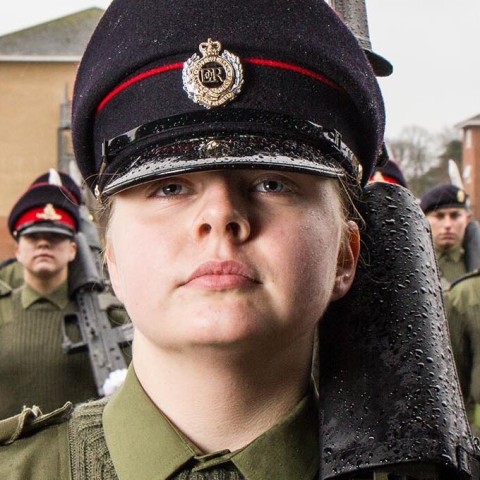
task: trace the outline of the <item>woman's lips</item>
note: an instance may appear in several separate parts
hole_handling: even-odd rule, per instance
[[[34,258],[37,259],[52,259],[53,257],[52,255],[44,253],[40,253],[42,254],[35,255]]]
[[[255,271],[243,264],[235,261],[210,261],[202,264],[191,274],[185,284],[199,286],[204,288],[217,290],[238,288],[248,286],[255,284],[259,284],[258,276]]]

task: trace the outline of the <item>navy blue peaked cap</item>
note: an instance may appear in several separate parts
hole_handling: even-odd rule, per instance
[[[72,177],[64,172],[59,171],[58,174],[60,178],[62,186],[65,189],[73,196],[73,201],[79,205],[83,203],[83,195],[81,189]],[[50,173],[48,172],[43,174],[38,177],[33,181],[32,185],[43,183],[48,183]]]
[[[362,183],[367,182],[383,144],[384,108],[380,89],[369,62],[354,36],[330,7],[322,0],[277,0],[274,4],[267,0],[244,0],[240,3],[215,0],[113,0],[100,21],[86,49],[77,74],[73,99],[72,131],[75,152],[80,170],[90,188],[108,194],[155,177],[185,171],[243,166],[297,170],[322,175],[339,176],[340,168],[358,174],[354,167],[359,167]],[[230,99],[220,106],[198,102],[194,88],[212,91],[225,89],[229,78],[232,85]],[[209,56],[198,49],[209,40],[222,46],[216,53],[227,51],[228,60],[202,61]],[[221,69],[222,85],[198,84],[198,79],[212,80]],[[325,157],[330,159],[338,157],[337,164],[325,161]],[[266,161],[265,150],[274,152]],[[218,138],[218,142],[204,142],[208,138]]]
[[[16,239],[21,235],[43,232],[54,233],[65,236],[73,237],[77,230],[80,222],[79,205],[79,200],[76,195],[77,192],[73,192],[61,183],[55,183],[50,179],[49,172],[38,177],[21,196],[12,208],[7,221],[10,234]],[[59,178],[64,179],[61,175]]]
[[[394,160],[387,159],[384,165],[377,166],[374,171],[371,178],[372,181],[385,181],[388,183],[395,183],[400,185],[408,189],[408,183],[403,173],[397,164]]]

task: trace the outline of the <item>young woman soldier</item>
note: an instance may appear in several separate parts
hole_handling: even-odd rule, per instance
[[[86,181],[107,210],[106,258],[114,288],[134,323],[133,360],[123,387],[108,401],[93,402],[37,419],[34,425],[49,424],[34,435],[19,439],[0,453],[1,461],[20,479],[25,472],[43,472],[43,478],[73,478],[314,479],[319,469],[317,408],[310,378],[314,331],[329,303],[342,297],[350,288],[356,269],[360,242],[358,225],[349,218],[350,198],[368,178],[382,143],[384,120],[383,105],[377,82],[368,61],[353,35],[324,1],[278,1],[248,0],[242,2],[145,0],[141,2],[114,0],[96,29],[79,68],[73,100],[73,134],[77,161]]]

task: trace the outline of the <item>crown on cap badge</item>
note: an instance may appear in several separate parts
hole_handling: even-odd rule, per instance
[[[48,220],[52,221],[59,220],[62,218],[55,210],[55,209],[51,203],[48,204],[44,206],[43,212],[39,213],[36,214],[36,217],[43,220]]]
[[[208,41],[200,44],[199,49],[203,56],[202,58],[196,53],[184,63],[182,75],[184,89],[191,100],[207,108],[215,107],[224,105],[232,100],[240,93],[243,82],[243,69],[239,58],[230,52],[225,50],[220,54],[222,47],[220,42],[208,38]]]
[[[462,203],[466,202],[465,201],[466,196],[464,191],[462,190],[458,190],[457,195],[457,202]]]

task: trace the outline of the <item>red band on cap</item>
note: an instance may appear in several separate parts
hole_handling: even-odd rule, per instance
[[[388,183],[394,184],[401,185],[399,181],[393,177],[389,176],[379,172],[376,172],[375,174],[371,176],[369,180],[370,182],[381,181]]]
[[[15,224],[14,231],[18,231],[23,227],[27,225],[32,225],[36,223],[49,221],[53,224],[56,224],[67,227],[76,232],[76,223],[73,217],[66,211],[57,207],[53,207],[53,211],[48,209],[48,205],[44,207],[40,207],[29,210],[22,215]]]
[[[309,77],[321,82],[342,93],[345,93],[344,89],[330,79],[311,70],[292,64],[279,61],[257,58],[246,58],[241,60],[245,63],[260,66],[264,66],[292,71]],[[172,64],[163,66],[146,71],[129,79],[115,88],[102,100],[97,109],[97,114],[117,95],[131,86],[145,79],[171,71],[182,69],[184,64],[183,62],[179,62]]]
[[[242,60],[246,63],[263,66],[288,70],[308,76],[325,84],[343,93],[344,93],[343,88],[328,78],[311,70],[301,67],[297,65],[287,63],[279,61],[255,58],[247,58]]]
[[[140,81],[150,77],[174,70],[178,70],[183,68],[183,62],[178,62],[178,63],[167,65],[150,70],[149,70],[138,75],[119,85],[107,95],[99,105],[97,109],[97,113],[101,111],[105,106],[108,103],[117,95],[121,92],[126,89],[130,86]]]

